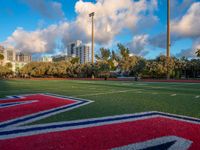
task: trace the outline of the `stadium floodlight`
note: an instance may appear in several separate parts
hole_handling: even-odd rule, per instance
[[[170,45],[171,47],[170,40],[170,0],[167,0],[167,40],[166,55],[167,69],[167,79],[171,78],[170,77],[169,67],[170,55]]]
[[[94,17],[95,13],[93,12],[89,14],[89,17],[93,18],[92,19],[92,47],[91,45],[92,51],[92,57],[91,55],[92,59],[92,64],[94,64]]]

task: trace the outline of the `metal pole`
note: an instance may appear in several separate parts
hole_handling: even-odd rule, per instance
[[[92,19],[92,47],[91,45],[92,51],[92,57],[91,55],[92,59],[92,64],[94,64],[94,13],[93,11],[90,15],[89,13],[89,17],[93,18]]]
[[[92,16],[92,62],[94,65],[94,16]]]
[[[170,0],[167,0],[167,49],[166,53],[167,59],[167,79],[171,78],[170,77],[169,67],[170,53],[170,44],[171,46],[170,41]]]

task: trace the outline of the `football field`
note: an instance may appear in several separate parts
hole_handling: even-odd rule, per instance
[[[100,81],[56,80],[15,80],[3,81],[0,81],[0,98],[2,99],[0,105],[1,118],[0,129],[0,147],[5,148],[7,144],[11,142],[10,140],[17,140],[19,146],[15,149],[26,149],[18,136],[24,136],[28,143],[35,138],[32,135],[38,136],[37,139],[44,139],[41,133],[48,134],[49,139],[44,142],[55,141],[49,137],[62,137],[61,140],[71,136],[75,143],[79,140],[79,144],[69,145],[61,142],[60,145],[68,149],[80,149],[84,145],[81,141],[81,136],[86,137],[90,134],[91,139],[96,139],[96,143],[91,145],[91,143],[82,149],[99,149],[99,141],[101,144],[101,149],[113,148],[118,147],[127,149],[131,146],[143,149],[157,146],[158,150],[163,148],[162,142],[165,144],[164,147],[169,147],[174,144],[173,141],[183,141],[187,139],[181,148],[186,147],[190,147],[191,143],[199,140],[200,126],[199,128],[200,116],[200,83],[172,83],[150,82],[118,81]],[[101,137],[107,133],[117,136],[111,128],[116,128],[117,132],[121,130],[120,137],[126,136],[126,138],[117,138],[117,143],[111,140],[111,143],[103,142]],[[124,131],[131,132],[132,128],[141,132],[144,137],[136,135],[127,139],[129,136]],[[57,145],[52,143],[51,147],[43,147],[39,149],[49,149]],[[192,149],[200,148],[199,145],[194,144]],[[123,122],[125,127],[116,126]],[[162,127],[165,127],[166,133],[162,133]],[[185,125],[180,119],[190,123]],[[56,135],[58,131],[62,131],[62,135]],[[159,130],[155,133],[148,133],[154,130]],[[185,134],[186,130],[194,134]],[[75,130],[85,129],[80,132]],[[97,134],[101,134],[98,136],[93,136]],[[54,149],[63,149],[58,147]],[[114,137],[106,137],[111,139]],[[142,142],[146,141],[145,145]],[[38,131],[40,134],[36,134]],[[120,147],[121,145],[126,147]],[[142,121],[139,122],[134,120]],[[151,131],[147,128],[152,129]],[[114,125],[114,127],[109,126]],[[153,141],[148,141],[153,139]]]
[[[36,93],[49,93],[86,99],[94,101],[93,103],[66,113],[62,113],[39,121],[36,123],[43,123],[61,121],[81,119],[107,116],[114,115],[135,113],[139,112],[154,111],[169,112],[167,113],[177,114],[199,118],[200,118],[200,84],[196,83],[159,83],[133,82],[111,81],[67,81],[63,80],[43,81],[19,80],[14,80],[12,81],[0,81],[0,97],[4,98],[3,97],[11,95],[31,94]]]

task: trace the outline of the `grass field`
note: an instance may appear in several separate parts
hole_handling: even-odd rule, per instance
[[[79,98],[88,99],[94,101],[94,102],[82,107],[66,112],[55,115],[32,123],[33,124],[53,122],[79,119],[99,117],[140,112],[153,111],[158,111],[171,113],[200,118],[200,84],[194,83],[159,83],[137,82],[106,81],[76,81],[54,80],[43,81],[21,80],[11,80],[9,81],[0,81],[0,97],[4,97],[10,95],[15,95],[37,93],[51,93],[75,97]]]

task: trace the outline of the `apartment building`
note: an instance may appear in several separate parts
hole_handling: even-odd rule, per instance
[[[82,41],[78,40],[77,41],[69,43],[67,46],[67,54],[66,51],[64,53],[71,57],[76,57],[74,49],[82,44]]]
[[[23,52],[25,53],[20,52],[18,53],[16,53],[16,61],[19,62],[24,62],[28,63],[32,61],[32,57],[30,53],[27,53]]]
[[[0,47],[0,55],[1,53],[4,57],[3,63],[1,64],[5,65],[7,63],[11,63],[12,65],[12,71],[14,71],[14,72],[18,70],[28,63],[32,61],[32,57],[31,54],[28,53],[16,52],[17,51],[13,48],[8,48],[1,46]]]
[[[20,69],[28,63],[30,63],[32,61],[32,57],[30,53],[25,52],[21,53],[23,52],[20,52],[16,53],[15,70],[16,71]]]
[[[78,39],[78,41],[70,43],[71,44],[68,44],[67,48],[67,52],[68,56],[73,57],[78,57],[80,59],[80,63],[82,64],[86,63],[90,61],[90,47],[84,44],[83,45],[81,40],[80,42]]]

